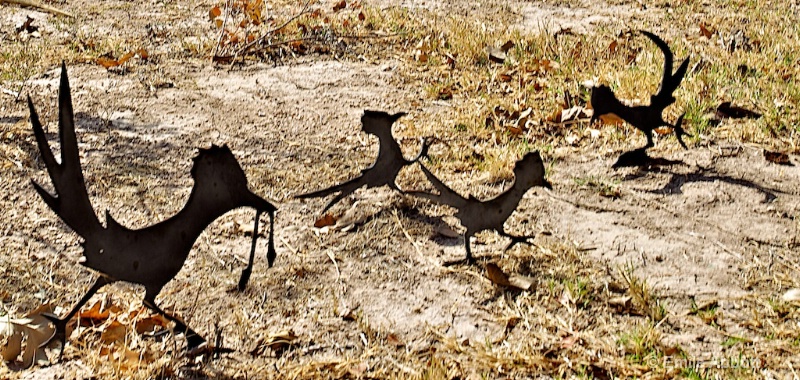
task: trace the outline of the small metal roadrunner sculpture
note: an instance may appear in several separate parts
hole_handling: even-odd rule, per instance
[[[365,185],[369,188],[378,187],[386,185],[395,190],[402,192],[397,186],[395,182],[397,175],[402,168],[415,162],[427,155],[428,141],[422,140],[422,146],[417,156],[411,160],[405,159],[399,145],[392,135],[391,129],[394,122],[406,114],[402,112],[391,115],[385,112],[365,110],[361,119],[363,132],[377,136],[379,140],[379,151],[376,161],[369,167],[363,170],[360,176],[341,184],[313,192],[295,196],[295,198],[309,198],[324,197],[334,193],[339,192],[325,207],[322,211],[322,215],[337,202]]]
[[[246,177],[237,160],[226,146],[201,149],[190,172],[195,182],[186,206],[176,215],[155,225],[138,230],[132,230],[120,225],[106,210],[106,227],[101,225],[90,202],[82,172],[75,132],[73,111],[66,67],[62,64],[59,94],[59,137],[61,144],[61,164],[56,161],[30,97],[28,101],[34,133],[44,162],[56,192],[54,196],[32,181],[36,190],[51,209],[71,228],[83,238],[84,265],[101,273],[94,284],[65,317],[47,316],[56,326],[56,339],[60,339],[62,354],[66,338],[65,332],[67,323],[100,288],[113,282],[124,281],[143,285],[145,289],[144,305],[174,322],[176,331],[185,334],[188,352],[193,353],[205,351],[205,340],[178,318],[166,313],[156,305],[155,299],[165,285],[179,272],[199,234],[213,221],[230,210],[241,207],[253,207],[257,210],[248,267],[243,271],[239,284],[240,289],[245,288],[251,272],[258,233],[258,221],[262,211],[270,214],[270,230],[268,250],[268,263],[271,268],[275,257],[273,238],[275,205],[249,191]],[[226,349],[215,348],[215,352],[230,352]]]
[[[515,181],[513,185],[503,193],[492,199],[482,202],[471,195],[467,198],[461,196],[439,180],[425,166],[420,163],[421,168],[428,179],[439,194],[430,193],[419,191],[410,191],[406,193],[422,197],[451,206],[458,210],[455,215],[466,229],[464,234],[466,253],[465,259],[445,263],[445,265],[452,265],[464,262],[469,263],[475,262],[470,247],[470,237],[483,230],[493,229],[503,236],[510,238],[512,242],[507,246],[506,250],[518,243],[524,243],[535,236],[515,236],[504,231],[504,223],[517,207],[524,194],[533,186],[541,186],[550,189],[552,185],[544,179],[545,170],[542,159],[538,152],[530,152],[517,162],[514,169]]]
[[[682,138],[683,135],[687,135],[682,128],[682,123],[685,113],[679,116],[674,125],[665,122],[662,115],[664,110],[676,101],[672,94],[677,89],[686,73],[689,61],[688,57],[684,60],[674,74],[672,73],[673,55],[668,45],[656,35],[646,31],[640,31],[654,42],[664,54],[664,66],[662,82],[657,93],[651,96],[650,106],[627,106],[621,103],[610,88],[604,85],[594,87],[591,96],[591,103],[594,110],[590,123],[592,123],[602,115],[613,113],[644,133],[647,139],[646,149],[654,146],[652,134],[653,130],[662,126],[672,127],[681,146],[685,149],[688,149]]]

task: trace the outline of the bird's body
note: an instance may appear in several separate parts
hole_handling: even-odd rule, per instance
[[[424,141],[418,156],[411,160],[405,159],[399,145],[392,135],[391,129],[394,122],[406,113],[389,114],[385,112],[365,110],[361,119],[363,132],[376,136],[379,140],[379,150],[377,158],[371,166],[362,170],[360,176],[341,184],[324,189],[296,196],[296,198],[309,198],[324,197],[334,193],[339,193],[324,207],[322,214],[340,200],[364,186],[368,188],[387,186],[395,190],[401,191],[395,183],[396,178],[402,168],[415,162],[427,152],[427,145]]]
[[[684,60],[674,74],[672,73],[673,55],[667,44],[657,36],[647,31],[642,31],[643,34],[653,41],[664,54],[664,64],[662,82],[657,93],[651,96],[649,105],[643,106],[628,106],[622,103],[608,86],[602,85],[593,88],[590,101],[594,112],[589,123],[594,123],[601,115],[614,114],[644,133],[647,139],[647,148],[654,146],[652,131],[663,126],[671,127],[675,132],[676,137],[683,148],[687,148],[682,138],[686,133],[682,128],[683,114],[678,118],[675,124],[670,124],[664,121],[662,114],[665,109],[677,101],[672,94],[680,84],[688,68],[688,57]]]
[[[198,348],[206,341],[180,320],[166,313],[156,305],[155,299],[165,285],[180,271],[196,239],[209,224],[228,211],[241,207],[252,207],[257,210],[256,223],[261,212],[268,212],[273,223],[276,209],[271,203],[249,191],[245,174],[230,150],[226,146],[201,149],[194,161],[191,173],[195,182],[186,206],[173,217],[143,229],[133,230],[121,225],[106,210],[105,227],[97,218],[87,193],[79,157],[69,85],[65,66],[62,65],[61,82],[59,92],[59,138],[61,142],[61,163],[56,162],[32,102],[28,99],[32,125],[40,152],[55,189],[56,195],[51,194],[34,181],[33,186],[50,208],[70,227],[83,238],[83,265],[99,272],[96,282],[64,318],[48,316],[56,326],[56,337],[64,342],[67,323],[100,287],[119,280],[143,285],[145,289],[144,304],[174,322],[178,332],[185,333],[189,351]],[[250,262],[240,281],[240,289],[249,276],[257,231],[254,236]],[[275,255],[271,228],[268,257],[270,267]]]
[[[544,166],[541,157],[537,151],[525,155],[516,165],[514,170],[515,176],[514,184],[508,189],[496,197],[486,201],[482,201],[471,195],[465,198],[444,184],[423,165],[419,165],[426,176],[436,190],[438,194],[417,191],[408,193],[450,206],[458,210],[455,215],[466,229],[464,236],[467,262],[473,261],[469,239],[479,232],[486,230],[495,230],[503,236],[511,238],[512,244],[525,241],[532,237],[511,235],[505,232],[504,223],[516,209],[523,196],[531,187],[536,186],[550,187],[549,183],[544,179]]]

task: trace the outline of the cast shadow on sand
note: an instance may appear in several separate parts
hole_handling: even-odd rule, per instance
[[[745,179],[735,178],[716,172],[714,168],[708,168],[698,167],[694,172],[683,174],[673,173],[668,183],[660,189],[649,191],[656,194],[665,194],[669,195],[682,194],[682,188],[686,183],[704,182],[708,183],[719,182],[740,186],[758,191],[764,196],[762,203],[768,203],[774,201],[777,197],[776,193],[783,193],[783,191],[766,187]]]
[[[646,151],[649,147],[644,147],[623,153],[611,167],[615,169],[626,167],[637,167],[642,168],[668,166],[682,164],[683,162],[679,160],[672,160],[661,158],[650,157]]]

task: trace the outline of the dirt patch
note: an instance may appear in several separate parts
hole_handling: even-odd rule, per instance
[[[276,64],[214,65],[195,59],[142,63],[133,72],[112,73],[94,64],[69,64],[81,157],[92,203],[100,216],[107,208],[120,224],[136,229],[165,219],[180,210],[191,190],[190,165],[197,148],[227,143],[245,170],[253,190],[279,203],[276,231],[279,255],[274,268],[265,267],[263,238],[250,285],[243,293],[233,291],[248,253],[249,241],[242,229],[252,222],[253,210],[237,210],[217,220],[200,236],[183,270],[165,289],[157,301],[209,339],[219,327],[226,346],[238,350],[221,360],[199,367],[182,356],[180,339],[155,340],[159,354],[178,363],[155,362],[164,377],[247,377],[252,375],[310,377],[347,373],[353,377],[425,376],[437,366],[436,350],[463,355],[469,348],[480,353],[475,362],[512,366],[498,358],[502,349],[541,353],[523,364],[524,370],[547,372],[567,361],[573,346],[589,345],[585,368],[631,361],[621,338],[641,316],[609,311],[611,285],[625,269],[651,284],[668,314],[659,326],[665,346],[679,346],[686,356],[736,354],[732,334],[755,350],[774,344],[751,327],[752,309],[778,313],[767,303],[797,282],[785,273],[797,274],[796,245],[800,172],[796,166],[780,166],[764,161],[761,148],[731,141],[706,142],[683,152],[668,138],[652,154],[678,161],[672,166],[611,170],[619,150],[544,150],[552,191],[530,190],[506,225],[513,234],[551,233],[534,240],[535,245],[503,250],[508,241],[490,232],[477,235],[473,253],[484,261],[507,263],[516,272],[536,278],[535,291],[524,294],[499,289],[484,277],[482,266],[445,268],[440,263],[465,255],[462,238],[442,236],[441,230],[460,228],[449,210],[384,189],[358,191],[332,209],[336,216],[362,210],[367,216],[345,229],[311,227],[327,199],[297,200],[292,196],[326,187],[355,176],[375,158],[377,141],[360,132],[359,119],[364,109],[410,112],[393,129],[408,157],[418,150],[423,125],[439,122],[451,129],[457,117],[448,103],[432,99],[425,87],[403,75],[409,64],[392,56],[378,61],[308,56]],[[47,209],[28,181],[50,185],[38,155],[24,102],[8,102],[0,120],[4,169],[0,178],[3,214],[1,266],[6,273],[1,294],[5,307],[19,314],[50,301],[62,315],[86,290],[94,275],[77,264],[80,255],[77,237]],[[520,4],[521,27],[589,33],[640,17],[638,5],[589,4],[572,6]],[[62,365],[0,375],[54,379],[64,371],[82,377],[121,377],[119,372],[98,372],[103,360],[84,366],[88,350],[79,345],[91,332],[72,337]],[[57,139],[55,122],[58,70],[50,69],[25,83],[54,143]],[[488,198],[507,188],[507,181],[485,182],[482,172],[436,173],[455,188]],[[570,260],[584,266],[570,269],[592,286],[591,306],[582,309],[558,281],[573,281],[555,267]],[[119,283],[95,297],[111,304],[138,307],[141,289]],[[282,354],[262,348],[269,335],[290,329],[299,338]],[[720,317],[712,324],[700,320],[694,306],[714,301]],[[423,187],[421,173],[413,167],[403,172],[399,181],[406,187]],[[444,12],[444,3],[412,1],[402,5]],[[484,9],[479,4],[459,3],[458,12],[472,13]],[[450,147],[440,143],[431,151],[435,161]],[[580,329],[600,324],[602,332],[592,337]],[[534,323],[521,317],[532,310],[542,317]],[[305,365],[320,372],[292,372]],[[522,307],[531,294],[535,308]],[[466,377],[486,374],[463,369]],[[390,354],[376,349],[396,346]]]
[[[568,30],[574,33],[583,34],[591,32],[597,28],[620,28],[637,17],[642,9],[629,5],[611,4],[593,1],[573,3],[567,6],[563,5],[536,3],[520,3],[519,7],[522,18],[520,23],[521,27],[527,30],[542,30],[552,34]]]

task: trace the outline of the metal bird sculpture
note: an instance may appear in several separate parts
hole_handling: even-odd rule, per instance
[[[673,55],[668,45],[660,38],[654,34],[646,31],[640,32],[653,41],[664,54],[664,65],[662,81],[658,92],[650,97],[650,106],[628,106],[619,101],[613,92],[608,86],[602,85],[593,88],[591,96],[591,102],[594,112],[589,123],[592,123],[603,115],[613,113],[644,133],[647,139],[646,148],[654,146],[652,131],[657,128],[663,126],[671,127],[674,131],[678,141],[683,148],[688,149],[682,138],[686,133],[681,126],[685,114],[680,115],[674,125],[664,121],[662,114],[667,107],[673,104],[676,100],[672,94],[680,85],[687,70],[689,61],[688,57],[683,61],[674,74],[672,73],[673,61]]]
[[[467,199],[460,195],[443,183],[427,169],[424,165],[420,164],[422,170],[435,189],[439,194],[417,191],[409,191],[407,194],[423,197],[438,203],[448,205],[458,210],[455,215],[466,229],[464,234],[466,253],[466,259],[445,263],[446,266],[464,262],[469,263],[474,262],[470,246],[470,237],[481,231],[492,229],[498,232],[502,236],[510,238],[511,242],[505,249],[511,248],[514,244],[527,242],[527,240],[536,236],[517,236],[507,233],[504,228],[504,223],[517,207],[524,194],[533,186],[541,186],[550,189],[551,185],[544,177],[545,171],[542,159],[538,152],[530,152],[517,162],[514,169],[515,179],[514,184],[503,193],[492,199],[485,201],[479,200],[471,195]]]
[[[257,210],[249,262],[240,279],[239,288],[243,289],[250,275],[258,232],[258,221],[261,212],[269,212],[271,225],[268,249],[268,263],[271,268],[275,255],[273,239],[275,206],[250,191],[244,171],[227,146],[200,149],[190,173],[195,183],[185,207],[174,216],[157,224],[138,230],[131,230],[121,225],[106,211],[106,227],[101,224],[90,202],[80,163],[69,84],[65,65],[62,64],[59,94],[59,137],[61,148],[61,163],[56,161],[30,96],[28,101],[33,129],[41,155],[55,189],[54,196],[33,180],[33,186],[49,207],[71,228],[83,238],[83,265],[100,272],[94,284],[65,317],[47,316],[56,326],[56,339],[61,340],[61,354],[66,342],[66,324],[101,287],[119,281],[141,284],[145,287],[144,305],[175,323],[175,331],[185,334],[189,353],[206,349],[205,340],[178,318],[167,313],[157,306],[155,299],[162,289],[181,269],[195,241],[203,230],[218,217],[231,210],[241,207],[252,207]]]
[[[427,154],[428,142],[423,139],[421,148],[417,156],[410,160],[405,159],[399,145],[392,135],[391,129],[394,122],[406,114],[402,112],[394,114],[389,114],[385,112],[365,110],[361,119],[363,132],[377,136],[379,140],[379,151],[376,161],[370,166],[362,171],[360,176],[338,185],[312,192],[295,196],[300,199],[322,197],[339,192],[322,210],[322,215],[335,204],[342,199],[365,185],[369,188],[378,187],[386,185],[395,190],[402,192],[395,183],[396,177],[402,168],[412,164]]]

